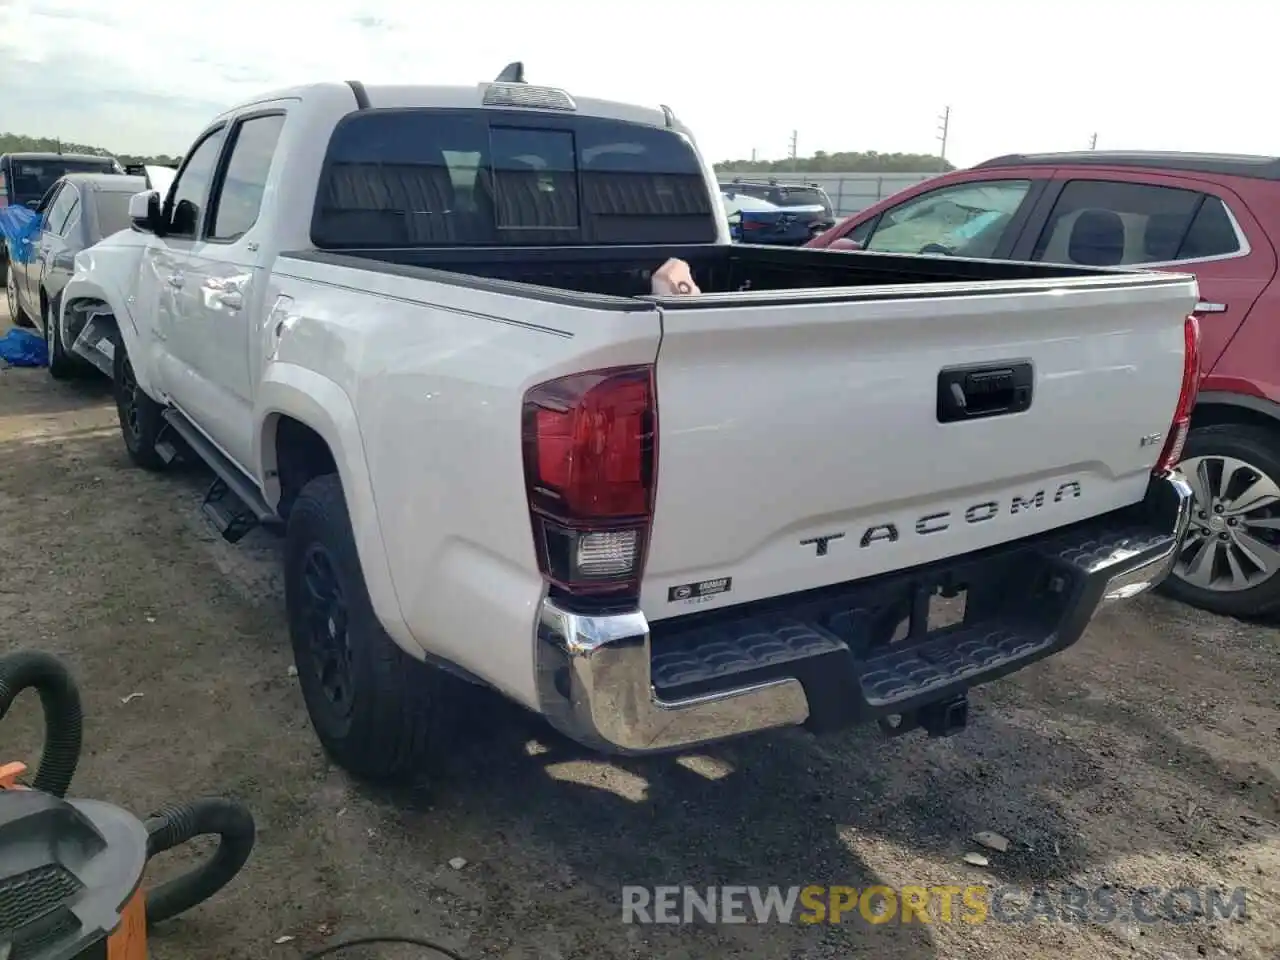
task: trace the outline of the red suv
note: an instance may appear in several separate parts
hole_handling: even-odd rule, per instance
[[[1166,591],[1200,608],[1241,617],[1280,610],[1280,281],[1276,281],[1280,223],[1280,158],[1188,154],[1092,152],[1005,156],[921,183],[846,219],[808,243],[811,247],[1164,269],[1194,273],[1199,280],[1202,341],[1201,390],[1181,464],[1197,496],[1192,526]]]

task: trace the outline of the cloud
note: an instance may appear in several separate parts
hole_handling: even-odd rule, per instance
[[[1043,25],[1017,0],[811,0],[791,11],[770,0],[742,0],[734,5],[686,0],[621,0],[599,5],[576,0],[489,0],[441,3],[395,0],[0,0],[0,129],[98,144],[122,152],[181,152],[218,111],[254,96],[301,83],[350,79],[411,84],[469,84],[490,79],[511,60],[524,60],[531,81],[563,86],[573,93],[674,108],[712,157],[782,157],[795,130],[802,149],[934,152],[938,112],[951,105],[950,157],[962,164],[1009,152],[1082,148],[1096,131],[1100,146],[1231,151],[1274,150],[1266,123],[1236,109],[1241,90],[1269,88],[1267,32],[1238,29],[1257,20],[1258,0],[1215,0],[1213,18],[1191,13],[1190,0],[1076,0],[1068,14],[1052,14],[1052,48],[1046,53]],[[1204,68],[1198,52],[1231,49],[1232,72]],[[1194,39],[1187,39],[1187,15],[1195,19]]]

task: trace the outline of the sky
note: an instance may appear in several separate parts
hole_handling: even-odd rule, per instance
[[[1004,153],[1087,148],[1095,133],[1098,149],[1147,149],[1280,154],[1280,140],[1269,112],[1245,106],[1253,96],[1262,104],[1274,85],[1274,43],[1280,10],[1266,0],[1014,2],[1007,0],[647,0],[474,0],[450,3],[394,0],[0,0],[0,130],[94,144],[119,153],[182,153],[213,115],[243,99],[281,87],[321,80],[467,85],[493,79],[510,60],[524,60],[527,79],[587,96],[672,107],[713,160],[786,157],[794,131],[800,156],[823,150],[938,153],[939,115],[950,106],[946,157],[961,167]]]

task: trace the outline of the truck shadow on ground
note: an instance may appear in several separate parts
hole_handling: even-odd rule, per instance
[[[900,885],[976,884],[1051,887],[1093,878],[1135,889],[1153,878],[1117,875],[1113,866],[1128,857],[1195,856],[1211,861],[1238,848],[1243,838],[1262,839],[1261,828],[1250,831],[1241,814],[1272,815],[1279,785],[1262,764],[1225,761],[1187,743],[1138,709],[1113,707],[1087,720],[1122,724],[1145,745],[1132,762],[1092,747],[1087,736],[1076,741],[977,703],[972,727],[953,738],[930,741],[918,735],[888,741],[867,728],[824,739],[789,731],[719,745],[701,752],[726,773],[711,780],[672,758],[601,759],[552,732],[538,719],[495,702],[486,709],[483,732],[437,790],[366,794],[400,811],[407,843],[413,841],[415,813],[437,820],[441,814],[550,847],[600,902],[601,913],[620,917],[623,885]],[[844,927],[790,930],[796,941],[874,945],[878,957],[932,956],[932,933],[917,924],[869,925],[855,918]],[[1012,841],[1006,853],[987,852],[990,868],[975,871],[961,862],[976,832],[994,830]],[[1214,818],[1186,818],[1184,796]],[[1155,788],[1178,778],[1172,791]]]

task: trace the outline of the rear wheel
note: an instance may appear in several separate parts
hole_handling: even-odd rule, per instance
[[[386,633],[374,613],[361,570],[345,500],[338,477],[330,473],[307,482],[291,506],[286,533],[285,586],[290,635],[302,693],[316,734],[332,760],[355,776],[376,781],[411,781],[437,764],[449,740],[465,683],[406,654]]]
[[[5,282],[7,307],[11,322],[18,327],[30,328],[34,325],[31,320],[22,309],[18,297],[16,276],[12,270],[8,270]]]
[[[43,305],[43,322],[47,349],[49,375],[56,380],[64,380],[73,378],[80,372],[81,366],[75,357],[65,351],[61,335],[57,304],[45,301]]]
[[[127,452],[134,463],[145,469],[155,471],[162,469],[166,464],[155,449],[163,424],[163,407],[148,396],[138,385],[131,362],[122,340],[117,335],[114,341],[114,366],[113,389],[121,429]]]
[[[1179,467],[1192,487],[1194,499],[1191,525],[1174,568],[1164,585],[1164,592],[1199,608],[1226,615],[1252,617],[1280,609],[1280,434],[1257,426],[1222,424],[1192,430]]]

